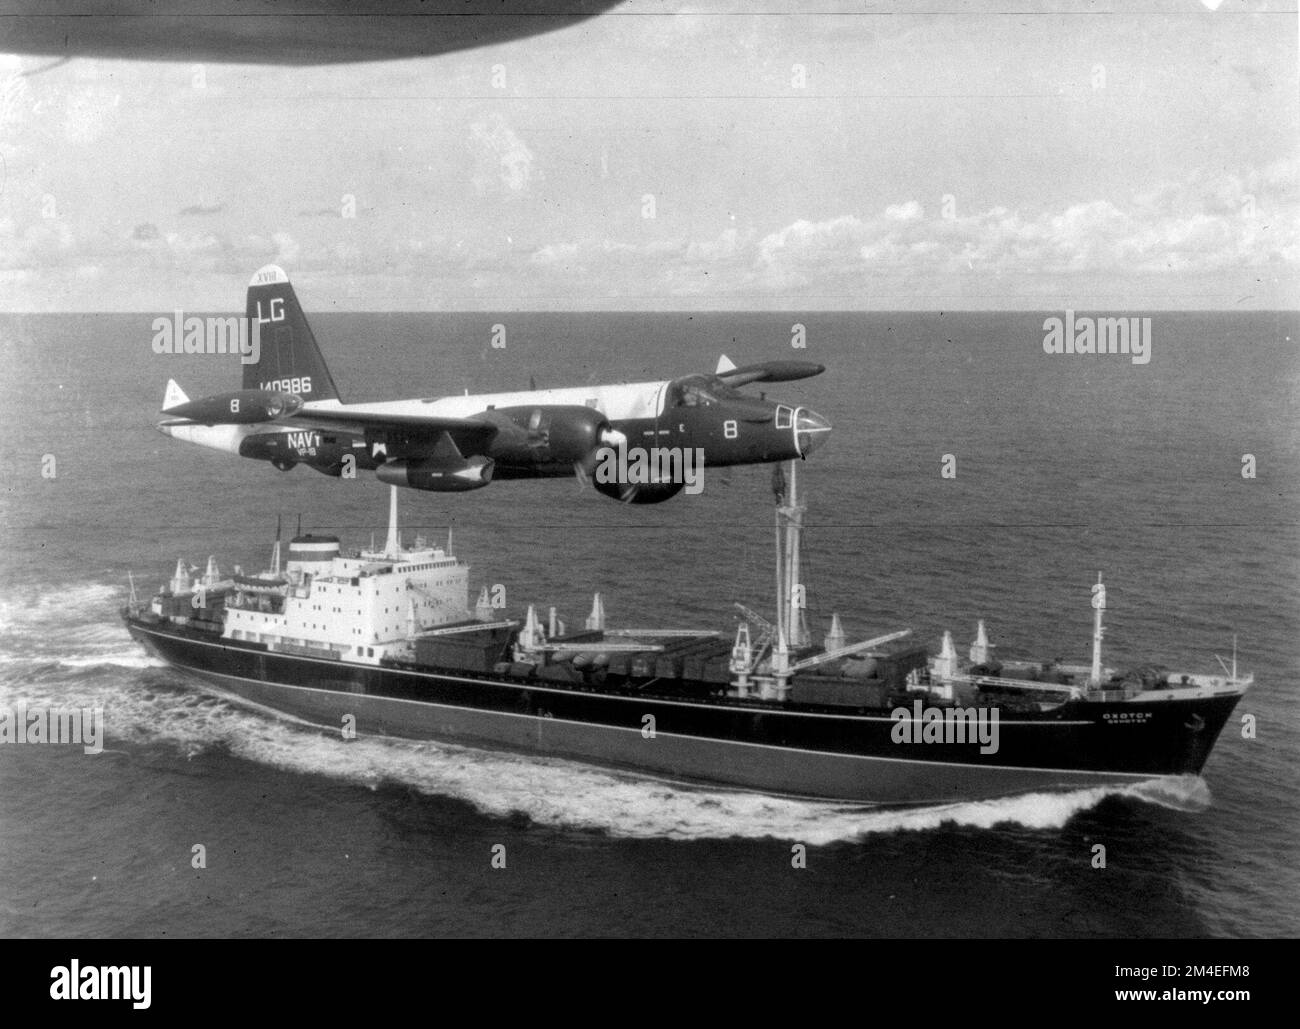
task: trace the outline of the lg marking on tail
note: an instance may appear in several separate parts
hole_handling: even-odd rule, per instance
[[[313,334],[286,273],[276,265],[267,265],[253,274],[247,294],[246,317],[260,326],[261,342],[260,362],[244,366],[243,389],[298,395],[305,402],[341,399],[339,393],[318,348]]]

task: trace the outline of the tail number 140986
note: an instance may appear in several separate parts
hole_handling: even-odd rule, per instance
[[[303,376],[270,381],[262,383],[260,387],[263,391],[281,392],[300,395],[312,393],[311,376]]]

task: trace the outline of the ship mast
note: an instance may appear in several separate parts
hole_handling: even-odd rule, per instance
[[[777,507],[778,598],[777,625],[788,647],[796,649],[807,645],[809,640],[802,604],[796,597],[801,597],[800,568],[802,521],[806,507],[799,496],[797,462],[792,460],[788,464],[788,476]]]
[[[787,475],[780,464],[773,473],[773,486],[777,501],[775,513],[776,575],[776,605],[775,638],[772,651],[771,669],[779,688],[788,684],[791,652],[808,644],[808,635],[801,605],[794,597],[799,588],[800,546],[803,514],[806,508],[799,498],[797,462],[789,461]]]
[[[773,672],[783,673],[788,665],[788,648],[786,630],[786,601],[789,593],[786,588],[783,543],[782,518],[783,503],[788,485],[779,464],[774,471],[774,488],[777,500],[774,513],[776,556],[775,568],[776,580],[776,639],[773,646],[772,663]]]
[[[399,559],[401,555],[400,537],[398,527],[398,487],[390,485],[390,505],[388,534],[384,552],[384,557],[388,559]]]
[[[1103,618],[1103,613],[1106,607],[1106,594],[1100,570],[1097,583],[1092,587],[1092,606],[1094,610],[1094,626],[1092,662],[1090,685],[1096,687],[1101,684],[1102,676],[1102,659],[1101,655],[1102,641],[1104,635]]]

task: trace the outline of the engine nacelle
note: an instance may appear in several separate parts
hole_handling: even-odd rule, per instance
[[[402,459],[388,461],[376,470],[376,478],[387,484],[434,492],[459,492],[482,488],[491,482],[494,461],[482,456],[473,456],[458,463],[452,464]]]
[[[166,415],[209,425],[228,424],[254,424],[271,421],[290,415],[302,407],[302,399],[294,394],[260,390],[241,390],[189,401],[165,410]]]
[[[494,458],[512,466],[591,464],[598,448],[609,443],[612,430],[608,419],[597,410],[584,406],[566,405],[562,406],[536,406],[498,409],[496,414],[509,420],[511,425],[494,440],[491,449]]]

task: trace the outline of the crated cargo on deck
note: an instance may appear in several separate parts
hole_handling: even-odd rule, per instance
[[[511,638],[511,630],[507,627],[492,627],[417,637],[415,641],[415,655],[417,664],[439,667],[453,668],[482,673],[491,671],[496,663],[505,658]]]

